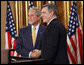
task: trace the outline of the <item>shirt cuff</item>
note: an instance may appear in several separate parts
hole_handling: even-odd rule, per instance
[[[29,54],[29,58],[31,58],[31,56],[32,50]]]

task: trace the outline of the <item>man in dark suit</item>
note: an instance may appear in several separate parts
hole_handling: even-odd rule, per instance
[[[57,17],[57,13],[56,6],[52,4],[45,4],[42,9],[41,12],[42,13],[41,16],[43,18],[43,22],[47,23],[47,28],[44,32],[42,36],[43,36],[41,42],[42,43],[41,47],[42,45],[41,50],[41,58],[47,60],[47,62],[45,63],[52,64],[68,64],[69,63],[68,59],[67,50],[66,35],[66,30],[64,26],[62,25],[60,21],[58,21]]]
[[[38,51],[37,54],[39,53],[39,54],[41,54],[41,51],[39,50],[40,49],[40,42],[39,43],[42,33],[44,31],[45,27],[39,23],[40,15],[41,13],[40,10],[35,7],[30,9],[28,14],[29,25],[19,30],[19,35],[17,39],[16,47],[15,48],[18,54],[19,53],[22,57],[37,58],[32,55],[35,55],[35,53],[33,54],[33,50],[35,50],[36,49]],[[33,35],[32,33],[33,33],[33,31],[35,27],[35,34]],[[36,39],[34,40],[34,43],[33,43],[33,37],[32,36],[34,36]],[[35,35],[35,36],[34,35]]]

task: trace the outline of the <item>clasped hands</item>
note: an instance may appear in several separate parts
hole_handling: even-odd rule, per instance
[[[30,56],[32,58],[39,58],[41,54],[41,50],[36,49],[34,50],[33,50]]]

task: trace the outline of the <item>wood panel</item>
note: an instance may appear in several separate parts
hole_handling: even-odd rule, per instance
[[[6,6],[7,2],[3,1],[1,1],[1,49],[2,51],[5,47],[5,32],[6,20],[6,8],[7,10]]]

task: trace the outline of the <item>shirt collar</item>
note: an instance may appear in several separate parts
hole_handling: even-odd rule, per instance
[[[36,27],[36,31],[38,29],[40,24],[39,23]],[[32,29],[33,31],[34,27],[32,24]]]

